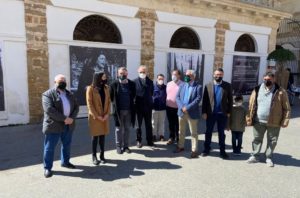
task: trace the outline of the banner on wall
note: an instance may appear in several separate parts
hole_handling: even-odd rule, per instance
[[[69,51],[70,49],[70,67],[71,73],[70,71],[71,77],[70,75],[71,91],[76,95],[79,105],[86,105],[86,101],[85,96],[86,86],[91,85],[94,72],[105,72],[108,78],[108,83],[117,78],[117,72],[118,68],[122,66],[126,66],[126,51],[127,50],[123,49],[96,48],[92,47],[70,46]]]
[[[234,94],[235,95],[239,94],[246,95],[250,95],[252,91],[258,84],[259,69],[260,61],[260,57],[244,56],[233,56],[232,78],[232,86]]]
[[[5,109],[4,93],[4,87],[3,72],[3,43],[4,42],[0,41],[0,111],[4,111]]]
[[[167,66],[167,80],[171,82],[172,76],[172,72],[175,68],[176,69],[180,70],[183,75],[187,69],[191,69],[195,71],[196,73],[196,80],[201,84],[203,84],[204,66],[204,57],[206,57],[202,54],[189,53],[185,53],[171,52],[172,53],[168,53]]]

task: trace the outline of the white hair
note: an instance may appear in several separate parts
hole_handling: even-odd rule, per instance
[[[186,73],[190,73],[191,75],[195,76],[195,70],[188,69],[187,71],[186,69]]]
[[[66,77],[62,74],[59,74],[55,76],[54,81],[55,82],[57,82],[59,79],[64,78],[66,81]]]

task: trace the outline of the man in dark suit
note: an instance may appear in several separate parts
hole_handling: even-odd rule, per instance
[[[72,139],[72,135],[75,125],[75,119],[79,111],[79,107],[74,97],[69,90],[66,89],[66,80],[64,75],[59,74],[55,78],[55,87],[48,90],[42,94],[42,103],[44,112],[43,131],[45,136],[44,143],[44,154],[43,158],[44,166],[44,176],[47,178],[52,176],[52,170],[54,154],[55,148],[57,144],[59,139],[61,140],[61,166],[64,167],[73,169],[77,167],[70,163],[70,148]]]
[[[221,158],[225,159],[229,158],[225,151],[225,135],[224,130],[227,124],[227,120],[231,114],[233,102],[232,92],[232,88],[229,82],[223,81],[224,72],[222,68],[219,68],[214,71],[214,80],[206,85],[204,91],[203,101],[202,108],[202,116],[206,121],[206,130],[205,137],[204,150],[201,155],[204,157],[209,155],[211,142],[212,134],[214,128],[215,122],[217,122],[218,134],[219,138],[220,154]]]
[[[134,127],[135,119],[135,112],[134,101],[136,93],[135,83],[127,78],[128,74],[126,67],[120,67],[118,70],[118,79],[113,82],[110,87],[110,97],[112,102],[114,119],[116,128],[115,131],[116,148],[118,154],[122,154],[123,152],[130,153],[129,145],[130,123]]]
[[[152,119],[152,111],[153,101],[152,99],[154,87],[153,85],[153,81],[147,77],[147,67],[145,66],[140,66],[138,70],[139,76],[139,77],[134,80],[136,87],[136,97],[135,102],[137,117],[138,125],[136,130],[137,136],[137,147],[140,148],[142,147],[142,131],[141,129],[143,119],[145,123],[147,145],[150,146],[154,146],[153,142],[152,125],[151,121]]]

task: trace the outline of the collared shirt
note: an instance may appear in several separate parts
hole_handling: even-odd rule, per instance
[[[176,82],[172,81],[168,82],[166,90],[167,94],[166,104],[168,107],[177,108],[178,108],[176,101],[176,97],[180,86],[182,82],[183,81],[179,80]]]
[[[193,82],[191,81],[192,82],[188,83],[187,90],[186,89],[187,92],[184,97],[183,103],[185,104],[183,105],[188,105],[189,103],[190,96],[193,88],[192,86]]]
[[[70,113],[71,109],[70,111],[70,103],[68,99],[65,90],[64,92],[60,92],[59,90],[59,96],[62,102],[63,106],[64,115],[67,117],[69,117]]]

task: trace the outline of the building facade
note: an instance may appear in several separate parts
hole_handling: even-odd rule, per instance
[[[122,66],[127,66],[129,73],[129,78],[136,78],[138,66],[142,64],[148,66],[151,79],[160,72],[170,77],[170,71],[175,68],[183,70],[191,68],[196,70],[198,79],[204,84],[212,79],[213,68],[223,67],[225,71],[225,80],[233,83],[236,87],[236,93],[240,90],[247,92],[247,86],[251,88],[251,83],[258,83],[266,69],[267,63],[266,58],[269,52],[275,49],[277,31],[280,21],[292,15],[277,9],[279,1],[263,1],[267,4],[258,5],[256,1],[224,0],[125,0],[39,0],[0,0],[0,98],[0,125],[18,124],[40,122],[42,118],[41,93],[53,85],[54,76],[59,73],[65,74],[70,89],[77,95],[81,104],[80,115],[85,116],[87,111],[84,102],[84,86],[90,82],[90,72],[104,70],[111,78],[115,78],[117,67]],[[240,82],[239,75],[249,78],[250,84]]]

